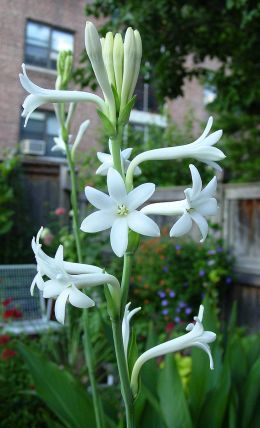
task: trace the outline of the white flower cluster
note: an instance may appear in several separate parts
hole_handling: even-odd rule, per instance
[[[61,114],[57,104],[71,103],[66,121],[69,121],[76,103],[81,102],[92,102],[96,104],[105,128],[109,129],[109,153],[98,152],[97,156],[101,163],[96,173],[107,177],[108,194],[88,186],[85,190],[87,199],[97,210],[86,217],[81,224],[81,230],[88,233],[94,233],[110,229],[110,241],[112,249],[119,258],[128,252],[130,238],[133,234],[157,237],[161,234],[159,227],[148,215],[180,216],[170,230],[170,237],[178,237],[190,232],[194,221],[201,233],[201,243],[207,237],[208,229],[207,217],[216,215],[218,207],[214,195],[216,191],[217,181],[215,176],[203,189],[199,172],[194,165],[190,165],[192,186],[184,191],[185,196],[184,200],[149,204],[143,206],[153,194],[155,190],[155,183],[146,183],[133,188],[133,176],[141,174],[140,164],[145,161],[168,160],[191,158],[204,163],[216,169],[220,169],[218,162],[226,156],[215,146],[222,134],[221,129],[209,134],[214,120],[210,117],[203,133],[198,139],[189,144],[146,151],[139,154],[130,162],[131,148],[121,150],[117,140],[119,128],[127,123],[134,100],[133,96],[139,72],[142,53],[142,45],[139,31],[128,28],[126,32],[124,42],[120,34],[107,33],[104,39],[100,39],[97,31],[92,23],[87,21],[85,35],[86,51],[103,94],[104,99],[94,94],[79,91],[57,90],[47,90],[36,85],[28,78],[24,64],[20,80],[23,87],[29,93],[23,104],[23,114],[26,124],[30,115],[35,109],[46,103],[53,103],[57,116]],[[59,247],[53,259],[43,252],[40,242],[41,229],[32,243],[38,270],[31,287],[32,294],[36,284],[46,298],[56,298],[55,314],[58,321],[64,323],[66,302],[80,308],[88,308],[94,305],[94,301],[80,290],[108,283],[109,290],[113,289],[120,306],[123,292],[117,279],[96,266],[65,262],[63,258],[63,246]],[[133,394],[137,393],[139,372],[145,362],[152,358],[192,346],[201,347],[209,356],[211,369],[213,365],[209,344],[215,340],[216,334],[204,330],[202,323],[204,306],[200,306],[198,317],[194,317],[195,323],[187,326],[188,333],[178,338],[166,342],[146,351],[136,360],[131,375],[131,383]],[[130,320],[140,308],[129,310],[130,302],[123,309],[122,330],[123,344],[126,361],[130,332]],[[67,151],[67,144],[72,142],[68,131],[64,138],[61,132],[55,140],[54,150]],[[86,120],[80,127],[71,149],[75,150],[90,122]]]

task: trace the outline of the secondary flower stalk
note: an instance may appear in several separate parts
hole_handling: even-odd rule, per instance
[[[128,189],[131,189],[133,178],[133,173],[136,167],[142,162],[150,160],[170,160],[182,158],[192,158],[200,161],[220,171],[221,169],[217,162],[224,159],[225,157],[224,153],[219,149],[213,146],[220,140],[222,134],[222,130],[216,131],[208,136],[213,123],[213,119],[211,116],[208,121],[205,129],[200,137],[192,143],[186,145],[162,148],[146,151],[136,156],[131,162],[127,172],[126,181]]]
[[[169,353],[180,351],[193,346],[198,347],[205,351],[209,355],[210,367],[212,369],[214,368],[213,359],[211,353],[210,348],[208,344],[213,342],[216,338],[216,333],[209,331],[205,331],[202,323],[204,308],[202,304],[200,307],[198,316],[194,318],[196,324],[190,323],[186,328],[188,333],[177,338],[167,341],[148,350],[141,355],[136,361],[134,365],[131,377],[131,386],[134,396],[136,396],[138,391],[138,379],[140,371],[144,363],[150,360],[150,359],[165,355]]]

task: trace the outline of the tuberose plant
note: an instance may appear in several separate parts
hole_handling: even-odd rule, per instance
[[[127,29],[124,40],[120,34],[107,33],[101,40],[95,27],[91,22],[87,22],[85,34],[86,50],[104,98],[92,93],[67,90],[71,71],[72,57],[70,52],[61,52],[58,61],[58,75],[55,90],[44,89],[31,82],[27,75],[24,64],[20,80],[23,87],[29,93],[23,104],[23,114],[26,124],[32,112],[43,104],[53,103],[60,127],[60,134],[55,140],[55,150],[60,150],[66,153],[71,176],[71,199],[74,231],[77,247],[78,263],[64,261],[62,244],[57,250],[55,257],[48,256],[41,248],[41,229],[32,243],[38,270],[31,287],[32,294],[35,286],[39,288],[45,298],[56,298],[55,314],[58,321],[64,324],[67,304],[84,309],[85,325],[84,337],[97,427],[104,427],[104,416],[93,370],[93,356],[90,338],[88,332],[89,308],[95,305],[94,299],[86,294],[91,288],[103,285],[112,327],[115,351],[125,409],[127,428],[135,427],[134,402],[140,389],[140,370],[148,360],[191,347],[197,347],[205,351],[209,356],[210,368],[213,369],[213,361],[209,345],[216,337],[215,333],[203,329],[203,305],[198,310],[198,315],[194,317],[195,323],[188,324],[186,334],[152,347],[134,359],[130,352],[129,342],[131,335],[130,321],[140,308],[130,309],[129,296],[129,286],[134,255],[142,236],[158,237],[161,233],[159,227],[148,215],[155,214],[180,217],[173,224],[170,230],[170,239],[189,233],[194,222],[199,228],[202,242],[206,239],[208,231],[207,217],[217,214],[217,202],[214,196],[217,184],[216,176],[204,187],[198,170],[194,165],[190,165],[192,187],[185,190],[184,200],[143,205],[155,191],[155,183],[146,183],[134,188],[134,176],[141,173],[139,165],[146,161],[169,160],[191,158],[203,162],[216,169],[220,168],[217,162],[226,156],[215,146],[222,134],[222,130],[209,134],[214,119],[210,118],[201,136],[194,142],[180,146],[160,148],[141,152],[130,162],[131,149],[121,151],[123,130],[129,119],[135,100],[134,92],[139,72],[142,53],[142,44],[139,32],[131,28]],[[88,120],[82,123],[75,139],[70,135],[70,125],[78,102],[91,102],[95,104],[108,139],[109,153],[98,154],[102,164],[96,172],[107,176],[108,194],[88,186],[85,191],[88,200],[97,210],[86,217],[80,225],[78,213],[75,165],[75,151],[89,124]],[[122,278],[116,278],[101,267],[83,264],[79,228],[86,233],[94,233],[110,229],[110,241],[112,249],[117,257],[123,257]]]

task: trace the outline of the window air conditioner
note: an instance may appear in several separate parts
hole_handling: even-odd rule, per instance
[[[46,142],[42,140],[30,139],[25,139],[21,141],[21,152],[22,154],[31,155],[36,155],[40,156],[45,155],[46,151]]]

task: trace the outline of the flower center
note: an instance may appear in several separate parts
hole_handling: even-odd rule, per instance
[[[127,216],[129,212],[128,208],[125,205],[121,204],[119,206],[118,204],[117,210],[117,214],[120,216]]]

